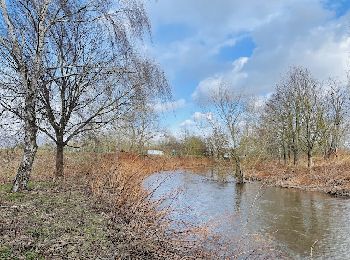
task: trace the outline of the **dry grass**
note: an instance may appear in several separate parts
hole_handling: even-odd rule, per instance
[[[249,170],[246,175],[246,179],[263,181],[270,184],[288,188],[295,188],[318,191],[328,193],[337,196],[350,196],[350,154],[346,153],[341,153],[336,158],[325,160],[322,158],[315,158],[314,165],[311,170],[308,169],[305,162],[301,161],[299,167],[287,166],[278,163],[277,161],[263,162],[259,164],[253,169]]]
[[[32,190],[22,194],[9,194],[10,184],[17,167],[20,153],[16,151],[0,158],[0,197],[0,259],[216,259],[220,256],[230,259],[234,256],[244,258],[266,259],[271,252],[264,252],[270,245],[255,244],[254,249],[246,250],[247,241],[224,241],[212,233],[210,226],[204,227],[197,227],[182,223],[175,223],[169,217],[169,209],[158,210],[162,201],[151,200],[152,192],[143,189],[142,184],[146,177],[156,172],[184,169],[194,172],[205,172],[214,162],[204,158],[141,157],[125,153],[118,154],[74,153],[65,153],[65,180],[61,183],[53,183],[54,153],[41,150],[35,162],[32,178]],[[261,165],[260,173],[269,172]]]
[[[117,157],[113,154],[101,156],[98,161],[93,163],[92,172],[88,176],[92,193],[97,196],[99,201],[104,201],[113,212],[111,224],[113,230],[118,230],[115,236],[111,236],[110,241],[121,250],[119,256],[123,258],[140,259],[186,259],[210,258],[210,253],[204,250],[201,237],[204,233],[205,229],[194,230],[193,226],[181,231],[173,229],[173,223],[167,217],[169,213],[165,210],[161,211],[157,209],[161,201],[153,201],[149,198],[152,192],[147,191],[142,188],[142,183],[150,174],[161,171],[182,168],[187,166],[196,167],[204,166],[207,161],[199,160],[184,161],[179,159],[175,160],[159,157],[141,157],[125,154]],[[112,161],[113,168],[110,167]]]
[[[16,151],[2,158],[0,165],[0,182],[5,184],[0,186],[0,259],[145,259],[202,259],[214,258],[215,253],[205,248],[212,238],[205,228],[187,227],[181,230],[175,230],[166,210],[161,211],[157,209],[161,201],[154,201],[149,198],[152,192],[142,189],[142,182],[146,177],[155,172],[183,168],[200,169],[209,165],[210,161],[203,159],[178,159],[171,160],[161,157],[140,157],[128,154],[103,154],[87,153],[81,154],[73,153],[66,155],[66,179],[61,183],[52,183],[54,156],[46,151],[40,151],[36,160],[32,178],[32,190],[22,194],[9,194],[10,184],[18,164],[19,155]]]

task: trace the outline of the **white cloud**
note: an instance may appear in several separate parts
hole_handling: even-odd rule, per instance
[[[169,102],[171,101],[167,102],[154,104],[153,107],[156,112],[161,113],[178,110],[179,109],[185,107],[186,103],[185,99],[178,99],[180,100]]]
[[[191,117],[191,118],[186,120],[179,124],[180,128],[188,128],[192,127],[192,131],[193,129],[194,131],[193,126],[198,126],[202,123],[212,119],[213,118],[213,114],[211,112],[205,113],[199,112],[195,112]]]
[[[196,101],[205,101],[208,96],[212,93],[214,93],[221,87],[230,87],[239,86],[243,80],[248,77],[247,73],[243,71],[244,66],[248,61],[248,57],[241,57],[233,62],[231,70],[225,73],[221,73],[216,75],[212,77],[207,78],[200,82],[198,86],[192,94],[192,98]]]
[[[212,113],[208,112],[208,113],[195,112],[192,116],[192,119],[196,122],[205,121],[203,120],[208,120],[212,119]]]
[[[186,128],[191,127],[195,125],[195,122],[193,120],[189,119],[187,120],[186,120],[181,123],[180,122],[180,127],[182,128]]]
[[[172,0],[164,0],[151,3],[150,12],[155,31],[163,25],[181,25],[189,28],[191,33],[176,40],[154,46],[153,51],[172,78],[182,78],[200,82],[193,94],[193,99],[199,99],[212,91],[221,81],[229,81],[232,87],[259,95],[263,95],[273,90],[273,86],[287,70],[290,66],[297,65],[308,67],[315,76],[321,79],[330,76],[335,76],[343,79],[348,65],[350,46],[348,34],[349,14],[337,18],[333,9],[325,9],[324,0],[273,0],[269,1],[253,0],[242,1],[238,0],[191,0],[178,0],[175,5]],[[216,56],[224,46],[235,46],[242,36],[251,38],[256,47],[252,55],[240,66],[218,60]],[[241,57],[237,62],[242,62]]]
[[[331,76],[339,78],[341,80],[345,80],[346,76],[346,72],[349,68],[350,38],[348,34],[348,26],[349,14],[343,17],[330,19],[330,12],[322,8],[320,4],[316,3],[309,5],[302,4],[296,1],[294,5],[290,5],[288,10],[280,9],[280,14],[276,14],[270,20],[257,27],[251,32],[251,36],[257,46],[249,60],[240,58],[235,61],[233,69],[227,70],[219,74],[205,78],[199,83],[192,96],[194,100],[202,99],[218,87],[216,85],[226,82],[231,88],[249,94],[263,95],[273,91],[274,86],[291,66],[299,65],[309,68],[316,78],[323,80]]]

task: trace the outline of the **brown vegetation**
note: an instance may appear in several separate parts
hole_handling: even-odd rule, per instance
[[[211,161],[197,158],[185,160],[179,158],[172,160],[160,157],[141,157],[129,154],[123,153],[118,156],[116,154],[76,153],[68,154],[66,158],[66,179],[59,183],[52,182],[52,177],[54,173],[54,155],[45,151],[40,151],[34,168],[31,190],[25,193],[10,193],[10,180],[15,171],[18,157],[14,152],[12,160],[5,160],[10,158],[1,157],[1,182],[6,184],[1,185],[0,196],[0,232],[1,236],[0,258],[11,259],[15,258],[24,259],[100,258],[113,259],[157,259],[210,258],[210,254],[203,247],[203,242],[209,242],[205,228],[188,227],[184,230],[173,230],[174,223],[167,217],[169,212],[156,210],[161,201],[152,201],[150,197],[151,193],[142,188],[142,182],[150,174],[158,171],[182,168],[197,168],[207,166]]]
[[[325,192],[326,193],[337,196],[350,196],[350,154],[346,153],[339,153],[338,157],[332,159],[326,160],[323,158],[315,158],[315,164],[310,170],[307,166],[306,162],[301,162],[299,166],[283,165],[277,161],[263,162],[258,164],[253,168],[246,172],[246,178],[249,180],[256,180],[264,182],[271,185],[289,188],[296,188],[305,190]]]
[[[143,181],[151,174],[158,171],[185,169],[197,172],[202,172],[214,164],[210,159],[191,157],[184,158],[176,157],[138,156],[127,153],[66,153],[65,166],[66,178],[54,183],[55,156],[53,151],[40,150],[35,164],[30,191],[23,193],[10,193],[12,177],[19,162],[17,152],[1,151],[0,198],[0,259],[51,259],[74,258],[137,259],[176,259],[213,258],[222,249],[221,255],[227,254],[229,248],[238,246],[219,243],[214,233],[207,227],[195,227],[187,225],[181,229],[175,229],[176,223],[169,219],[168,210],[159,210],[159,201],[151,200],[152,191],[146,191],[142,186]],[[257,180],[273,185],[290,188],[300,188],[308,190],[316,190],[337,195],[349,195],[350,185],[350,155],[343,153],[337,158],[325,162],[323,158],[315,158],[315,166],[310,171],[302,160],[299,167],[285,167],[277,162],[260,163],[246,170],[246,179]]]

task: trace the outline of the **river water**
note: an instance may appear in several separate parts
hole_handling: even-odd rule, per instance
[[[154,194],[155,199],[165,196],[169,197],[164,204],[170,205],[174,210],[171,214],[172,219],[181,220],[197,225],[212,223],[213,229],[225,239],[229,240],[235,237],[235,241],[241,241],[238,237],[245,237],[249,234],[268,240],[273,247],[284,252],[288,258],[297,259],[311,258],[316,259],[350,259],[350,200],[332,197],[328,195],[315,192],[308,192],[292,189],[285,189],[274,187],[265,187],[259,182],[240,185],[236,184],[233,179],[211,172],[200,175],[179,171],[154,174],[146,180],[145,186],[152,190],[157,188]]]

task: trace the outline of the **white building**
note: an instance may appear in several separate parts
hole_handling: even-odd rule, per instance
[[[151,155],[162,156],[164,155],[164,152],[160,150],[147,150],[147,155]]]

